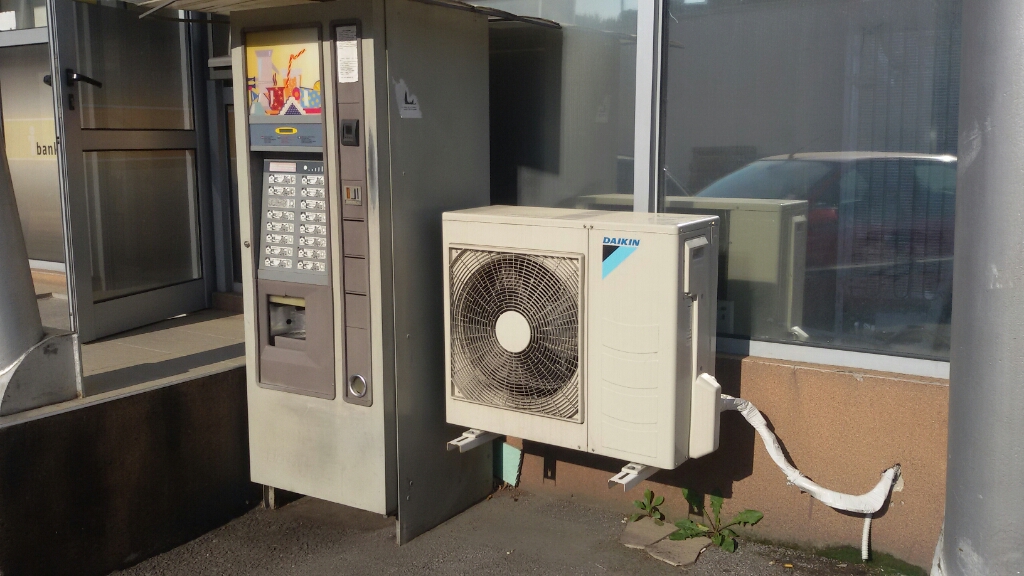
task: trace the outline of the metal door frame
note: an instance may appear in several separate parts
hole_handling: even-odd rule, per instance
[[[65,241],[65,254],[72,330],[77,331],[83,342],[207,307],[215,274],[211,208],[209,142],[207,135],[206,85],[200,64],[204,62],[204,35],[198,28],[202,24],[192,24],[188,26],[193,120],[193,130],[157,130],[81,129],[80,113],[67,110],[68,96],[78,97],[78,88],[66,86],[64,70],[77,68],[77,34],[75,4],[72,0],[47,0],[51,68],[58,147],[58,160]],[[201,278],[97,303],[93,301],[91,235],[85,186],[83,151],[165,150],[189,149],[194,151],[197,213]]]

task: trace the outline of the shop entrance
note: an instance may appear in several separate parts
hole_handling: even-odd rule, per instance
[[[88,3],[65,0],[0,1],[0,104],[8,158],[44,327],[76,331],[81,342],[82,394],[88,396],[146,383],[194,376],[241,362],[242,318],[231,311],[240,298],[232,295],[233,231],[238,227],[233,198],[222,82],[207,70],[209,54],[226,52],[227,26],[204,15],[164,9],[140,19],[146,8],[112,0]]]
[[[203,179],[205,155],[196,130],[191,33],[186,22],[154,18],[140,19],[137,10],[65,0],[51,0],[50,45],[54,63],[52,73],[61,185],[65,214],[65,233],[69,240],[66,261],[72,324],[84,342],[206,307],[209,290],[204,265],[202,204],[209,190]]]

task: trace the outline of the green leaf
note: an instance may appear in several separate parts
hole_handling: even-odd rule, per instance
[[[737,535],[734,531],[728,528],[726,528],[721,530],[720,529],[720,533],[727,537],[730,537],[735,538]]]
[[[724,499],[719,491],[717,490],[712,491],[709,498],[713,513],[715,525],[720,524],[720,514]]]
[[[688,519],[676,521],[675,526],[679,529],[668,536],[673,540],[683,540],[706,534],[708,532],[707,528],[703,527]]]
[[[719,533],[715,533],[711,539],[713,544],[722,548],[725,537]]]
[[[654,522],[657,526],[662,526],[664,525],[664,521],[660,519],[655,519]]]
[[[657,520],[662,520],[666,517],[664,515],[660,510],[656,510],[652,512],[652,517],[656,519]]]
[[[723,540],[720,546],[722,549],[730,553],[735,552],[736,548],[736,542],[735,538],[722,535]]]
[[[644,503],[648,506],[646,507],[650,507],[651,504],[653,499],[653,493],[650,489],[646,489],[644,493]]]
[[[645,508],[644,503],[640,500],[634,500],[633,503],[635,507],[641,510],[645,510]]]
[[[736,515],[731,522],[731,524],[752,525],[756,524],[764,517],[762,512],[748,509],[741,512]]]
[[[699,515],[704,515],[704,501],[705,495],[696,491],[683,488],[682,492],[685,498],[693,512]]]
[[[658,496],[653,500],[653,504],[654,506],[658,506],[662,505],[665,501],[665,498],[662,496]]]

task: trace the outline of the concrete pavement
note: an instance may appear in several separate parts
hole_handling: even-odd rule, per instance
[[[115,574],[122,576],[203,576],[207,575],[240,576],[333,576],[341,574],[536,575],[709,575],[713,574],[792,575],[877,574],[862,565],[846,565],[795,551],[745,542],[734,555],[709,548],[691,569],[676,568],[652,558],[644,551],[624,547],[616,541],[623,528],[622,514],[568,500],[505,490],[401,548],[394,543],[394,520],[310,498],[303,498],[275,511],[259,508],[187,544]]]

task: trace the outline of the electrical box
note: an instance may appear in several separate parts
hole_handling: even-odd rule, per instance
[[[359,0],[307,4],[232,12],[232,63],[235,100],[245,313],[251,477],[256,483],[397,517],[400,542],[435,526],[487,494],[491,486],[490,449],[467,455],[449,454],[444,447],[452,434],[444,422],[444,401],[435,393],[443,384],[441,245],[441,212],[489,203],[488,34],[485,15],[407,0]]]

